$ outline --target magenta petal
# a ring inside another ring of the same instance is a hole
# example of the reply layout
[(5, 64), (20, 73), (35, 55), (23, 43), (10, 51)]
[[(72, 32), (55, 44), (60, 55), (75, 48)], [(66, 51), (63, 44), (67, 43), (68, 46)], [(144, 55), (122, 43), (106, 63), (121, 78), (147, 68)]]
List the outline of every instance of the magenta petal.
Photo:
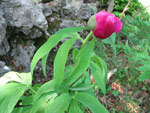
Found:
[(121, 31), (123, 25), (122, 24), (121, 20), (114, 15), (114, 14), (106, 12), (107, 11), (103, 10), (99, 12), (95, 15), (96, 19), (96, 25), (94, 30), (93, 28), (93, 33), (96, 38), (104, 39), (108, 37), (113, 33), (115, 32), (117, 33)]
[(116, 33), (120, 32), (122, 29), (122, 25), (123, 27), (122, 23), (119, 18), (116, 17)]

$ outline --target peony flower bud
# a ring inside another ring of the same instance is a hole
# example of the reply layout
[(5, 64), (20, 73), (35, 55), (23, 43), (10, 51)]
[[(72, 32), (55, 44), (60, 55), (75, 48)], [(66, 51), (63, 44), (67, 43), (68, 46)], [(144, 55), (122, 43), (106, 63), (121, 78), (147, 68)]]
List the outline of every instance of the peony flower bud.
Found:
[(113, 14), (111, 13), (109, 13), (104, 10), (103, 10), (99, 12), (95, 15), (94, 15), (89, 19), (88, 24), (89, 29), (93, 30), (93, 33), (96, 38), (104, 39), (108, 37), (113, 33), (115, 32), (117, 33), (121, 31), (122, 27), (122, 23), (120, 19)]

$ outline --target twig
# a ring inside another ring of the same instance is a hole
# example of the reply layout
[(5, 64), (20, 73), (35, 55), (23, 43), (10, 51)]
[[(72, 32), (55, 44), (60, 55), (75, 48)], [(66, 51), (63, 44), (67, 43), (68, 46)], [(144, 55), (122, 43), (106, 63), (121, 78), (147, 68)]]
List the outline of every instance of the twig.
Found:
[(124, 9), (121, 15), (120, 20), (121, 20), (124, 14), (128, 9), (129, 5), (131, 4), (132, 0), (130, 0)]
[[(150, 7), (150, 6), (148, 6), (143, 9), (137, 11), (131, 18), (132, 19), (133, 19), (137, 16), (144, 10), (145, 10)], [(123, 23), (128, 23), (129, 21), (130, 20), (127, 20), (123, 21)]]

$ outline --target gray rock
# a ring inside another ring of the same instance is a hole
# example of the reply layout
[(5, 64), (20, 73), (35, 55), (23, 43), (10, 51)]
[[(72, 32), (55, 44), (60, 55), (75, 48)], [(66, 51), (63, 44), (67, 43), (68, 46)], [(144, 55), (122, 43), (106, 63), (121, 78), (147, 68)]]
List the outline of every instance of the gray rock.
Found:
[(83, 3), (83, 1), (81, 0), (66, 0), (66, 5), (65, 6), (61, 8), (61, 15), (64, 19), (65, 16), (66, 18), (71, 17), (69, 18), (74, 17), (72, 18), (76, 17), (75, 12), (75, 11), (79, 11)]
[(7, 24), (5, 19), (3, 17), (3, 13), (0, 9), (0, 44), (2, 42), (5, 37)]
[(5, 62), (1, 61), (0, 62), (0, 77), (4, 75), (6, 73), (10, 71), (12, 70), (7, 66), (6, 67)]
[(62, 7), (61, 12), (61, 16), (64, 18), (76, 18), (74, 17), (84, 20), (88, 20), (93, 14), (94, 16), (94, 11), (97, 12), (97, 10), (96, 3), (83, 3), (83, 1), (81, 0), (71, 0), (70, 3), (69, 2), (66, 6)]
[(75, 16), (76, 16), (80, 19), (84, 20), (88, 20), (93, 14), (94, 16), (94, 11), (97, 12), (96, 4), (92, 3), (85, 3), (87, 4), (82, 4), (82, 5), (79, 10), (75, 10)]
[(23, 26), (22, 31), (26, 36), (25, 36), (22, 38), (29, 39), (34, 39), (38, 37), (41, 37), (43, 34), (43, 32), (36, 27), (34, 27), (30, 29), (28, 27), (24, 27)]
[(46, 4), (40, 3), (39, 6), (40, 6), (45, 17), (47, 17), (51, 15), (52, 15), (52, 10), (49, 5), (50, 4)]
[(5, 55), (10, 49), (10, 47), (6, 38), (0, 43), (0, 56)]
[(54, 0), (50, 2), (49, 5), (51, 8), (53, 12), (59, 13), (59, 12), (63, 6), (65, 6), (66, 3), (65, 0)]
[(25, 72), (29, 72), (30, 70), (30, 65), (31, 59), (36, 49), (34, 45), (29, 46), (25, 47), (21, 46), (23, 45), (19, 45), (15, 46), (14, 44), (14, 47), (11, 52), (11, 56), (13, 59), (17, 67), (21, 67), (24, 71)]
[[(0, 7), (3, 9), (5, 18), (6, 18), (8, 25), (11, 26), (19, 28), (25, 35), (30, 35), (29, 32), (29, 31), (33, 32), (30, 37), (32, 38), (33, 36), (35, 39), (35, 36), (39, 37), (42, 35), (34, 35), (37, 33), (41, 31), (43, 32), (47, 30), (48, 29), (48, 25), (46, 20), (44, 16), (40, 7), (32, 0), (27, 0), (29, 1), (23, 0), (2, 0), (1, 6)], [(38, 29), (38, 32), (36, 32), (32, 31), (32, 28), (35, 27)]]
[(79, 27), (84, 26), (82, 22), (79, 20), (73, 20), (65, 19), (60, 20), (62, 21), (60, 24), (60, 28), (71, 27)]

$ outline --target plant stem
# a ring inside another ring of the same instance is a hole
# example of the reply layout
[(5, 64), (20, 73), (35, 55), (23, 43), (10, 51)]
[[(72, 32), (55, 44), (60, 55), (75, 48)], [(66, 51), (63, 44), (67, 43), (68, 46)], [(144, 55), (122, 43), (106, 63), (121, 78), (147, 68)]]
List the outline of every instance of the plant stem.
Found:
[(27, 87), (32, 91), (32, 92), (36, 94), (37, 92), (30, 86)]
[(92, 36), (93, 34), (93, 32), (91, 31), (83, 42), (83, 45), (80, 47), (83, 48)]
[(81, 79), (84, 74), (82, 74), (79, 78), (70, 85), (71, 88), (77, 81)]
[(130, 0), (124, 9), (121, 15), (120, 20), (121, 20), (124, 14), (128, 9), (129, 5), (131, 4), (132, 0)]

